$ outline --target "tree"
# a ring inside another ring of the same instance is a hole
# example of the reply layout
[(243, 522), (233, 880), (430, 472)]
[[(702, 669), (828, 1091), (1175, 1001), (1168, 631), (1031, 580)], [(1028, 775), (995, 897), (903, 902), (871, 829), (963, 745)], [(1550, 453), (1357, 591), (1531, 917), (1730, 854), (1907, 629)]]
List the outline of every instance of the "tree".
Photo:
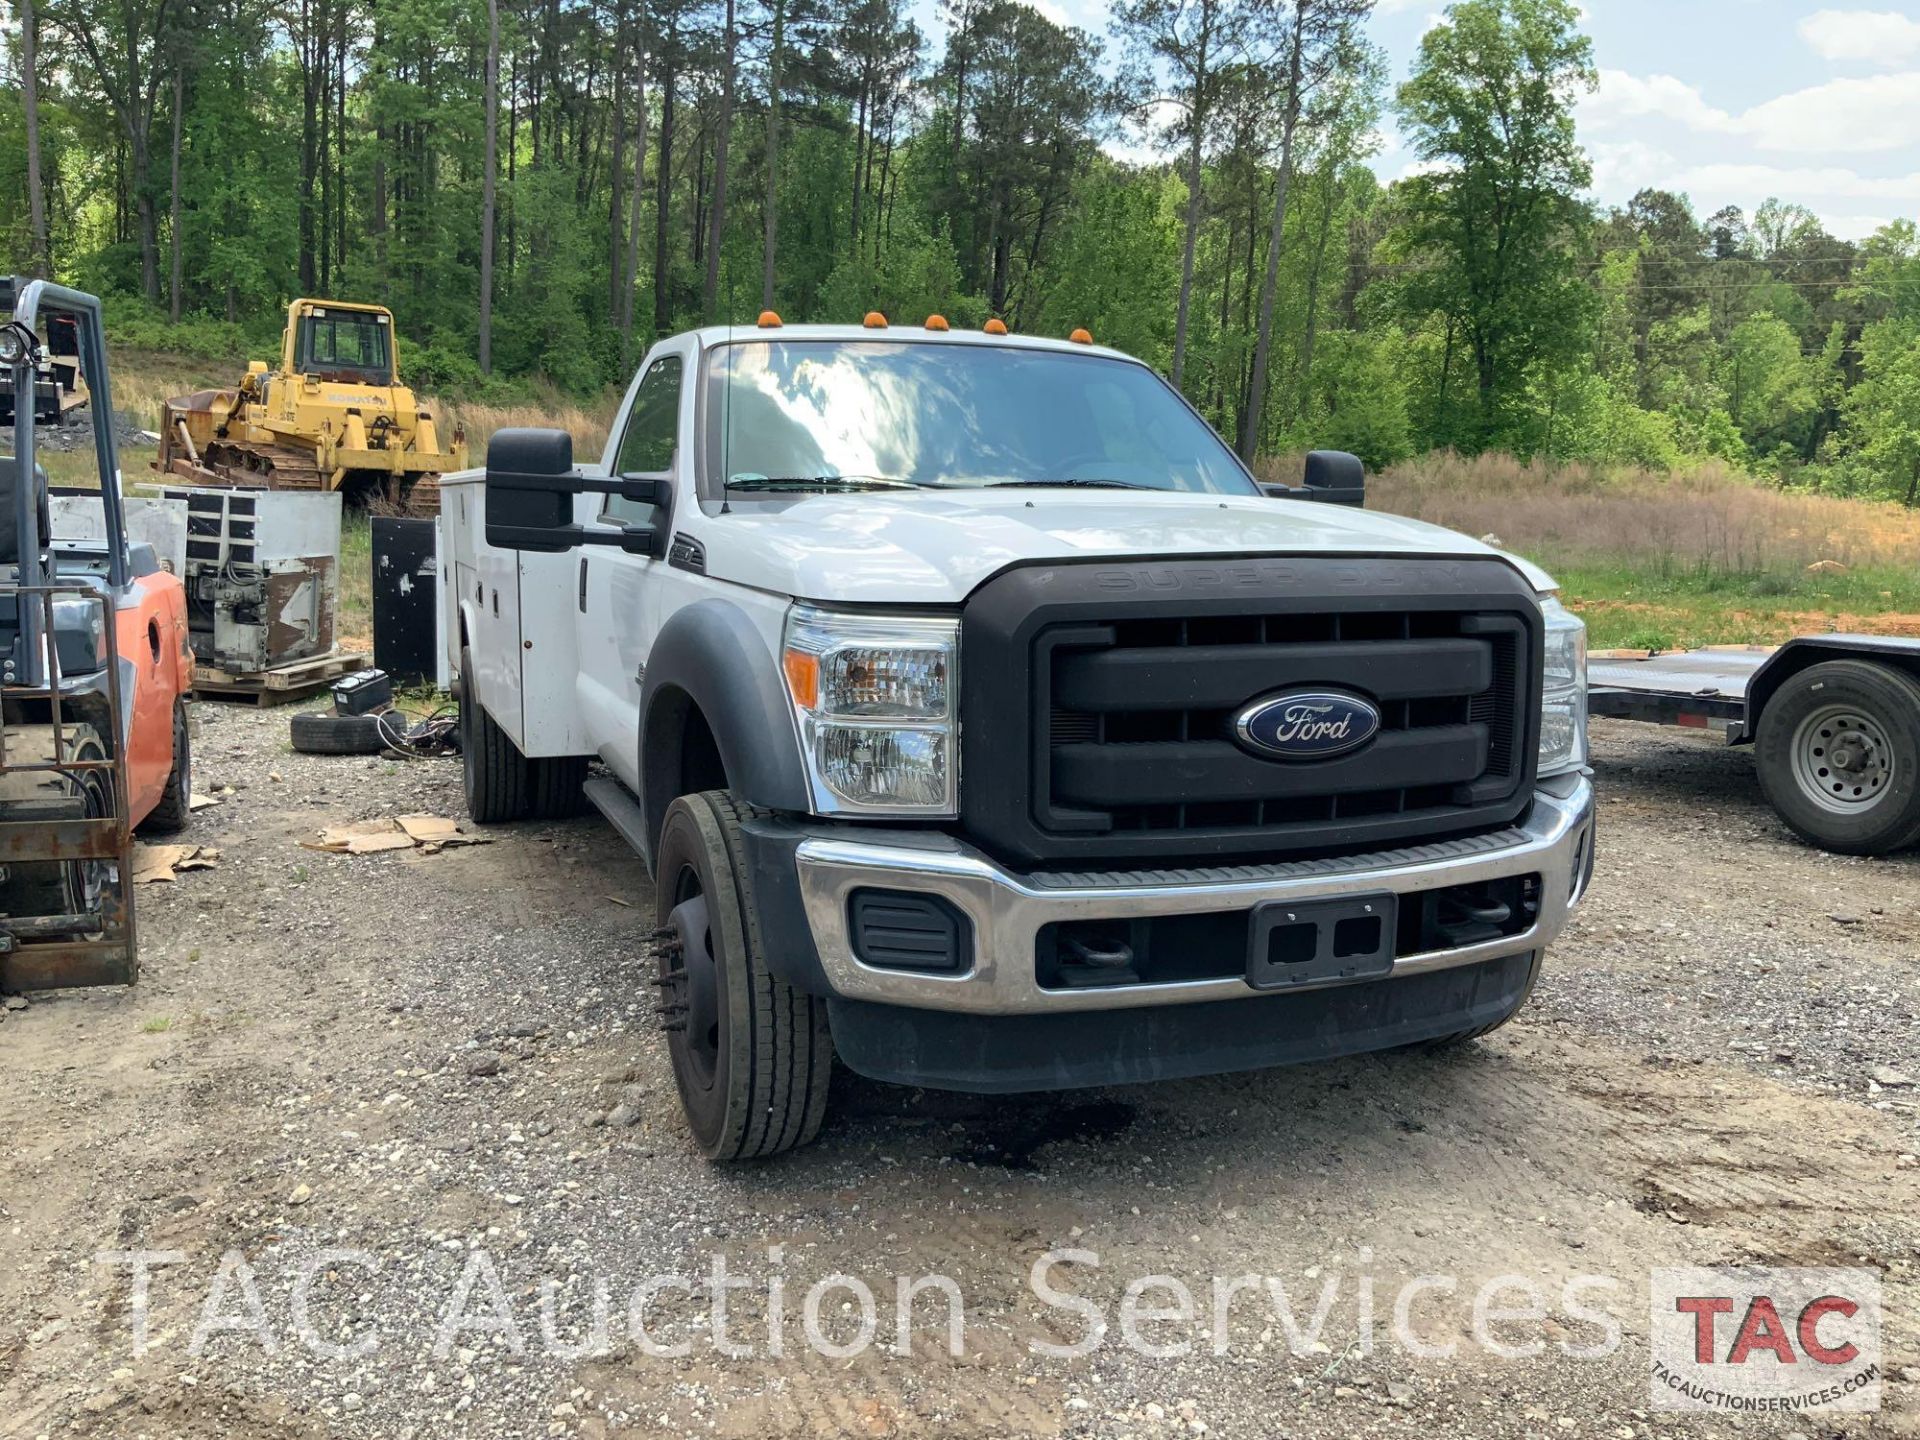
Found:
[[(1162, 141), (1186, 146), (1186, 205), (1170, 379), (1177, 388), (1183, 384), (1196, 254), (1202, 218), (1205, 153), (1216, 105), (1235, 62), (1241, 59), (1261, 20), (1272, 13), (1254, 0), (1123, 0), (1116, 10), (1114, 25), (1138, 74), (1129, 77), (1135, 111), (1150, 116), (1166, 105), (1176, 118), (1159, 126)], [(1164, 90), (1158, 82), (1164, 77), (1171, 82)]]
[(31, 265), (38, 274), (49, 275), (53, 272), (41, 169), (40, 112), (37, 68), (38, 23), (32, 0), (19, 0), (21, 90), (25, 133), (25, 154), (30, 223)]
[(1283, 53), (1286, 79), (1283, 93), (1278, 170), (1246, 406), (1240, 418), (1239, 452), (1251, 464), (1261, 443), (1278, 276), (1293, 178), (1294, 152), (1302, 117), (1319, 88), (1343, 61), (1354, 58), (1357, 26), (1372, 12), (1373, 0), (1293, 0), (1291, 17), (1286, 25)]
[(162, 83), (167, 71), (164, 52), (175, 14), (175, 0), (128, 0), (108, 15), (97, 14), (81, 0), (59, 0), (48, 15), (78, 49), (92, 77), (109, 104), (126, 137), (131, 164), (130, 186), (138, 220), (142, 292), (149, 303), (158, 305), (160, 292), (156, 206), (152, 183), (152, 133)]
[(1584, 219), (1577, 195), (1590, 181), (1590, 167), (1575, 137), (1573, 101), (1596, 83), (1590, 42), (1576, 29), (1577, 11), (1571, 0), (1461, 0), (1423, 39), (1412, 77), (1399, 92), (1400, 111), (1417, 156), (1429, 170), (1404, 183), (1404, 219), (1397, 242), (1414, 271), (1403, 287), (1403, 302), (1410, 315), (1437, 314), (1466, 341), (1473, 367), (1476, 405), (1469, 433), (1436, 437), (1482, 448), (1496, 442), (1532, 365), (1577, 350), (1586, 295), (1578, 283), (1571, 244)]
[(721, 97), (714, 146), (714, 186), (709, 215), (705, 278), (702, 296), (702, 317), (710, 324), (718, 319), (718, 295), (722, 245), (724, 237), (727, 201), (729, 140), (732, 127), (736, 70), (736, 0), (724, 0), (725, 18), (721, 51), (723, 72)]
[(498, 0), (486, 0), (487, 35), (483, 90), (484, 155), (482, 165), (482, 189), (477, 356), (481, 374), (492, 374), (492, 333), (497, 194), (500, 27)]
[[(1017, 318), (1014, 293), (1017, 278), (1030, 274), (1065, 215), (1072, 185), (1093, 150), (1093, 128), (1109, 107), (1109, 96), (1096, 68), (1099, 44), (1081, 31), (1059, 27), (1018, 0), (991, 0), (971, 16), (965, 49), (967, 107), (962, 123), (962, 161), (971, 173), (972, 243), (964, 257), (968, 283), (983, 285), (991, 312)], [(961, 63), (950, 49), (949, 65)]]

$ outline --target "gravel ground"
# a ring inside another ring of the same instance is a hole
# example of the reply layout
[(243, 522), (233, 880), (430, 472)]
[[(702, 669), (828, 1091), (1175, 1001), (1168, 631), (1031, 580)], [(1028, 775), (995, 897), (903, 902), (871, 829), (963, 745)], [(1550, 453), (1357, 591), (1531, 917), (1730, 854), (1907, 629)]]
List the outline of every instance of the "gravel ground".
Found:
[[(1605, 825), (1597, 886), (1521, 1020), (1460, 1054), (1411, 1054), (1085, 1095), (983, 1100), (836, 1080), (835, 1114), (813, 1148), (756, 1169), (712, 1169), (684, 1141), (646, 979), (650, 894), (640, 866), (595, 819), (494, 831), (485, 846), (347, 858), (301, 848), (325, 825), (414, 812), (460, 816), (457, 764), (296, 756), (286, 745), (286, 712), (199, 706), (199, 786), (233, 788), (187, 837), (222, 850), (219, 866), (141, 890), (144, 977), (131, 992), (75, 992), (3, 1014), (0, 1209), (12, 1263), (0, 1269), (0, 1434), (135, 1437), (772, 1436), (1636, 1436), (1917, 1434), (1916, 1221), (1920, 859), (1842, 861), (1797, 846), (1756, 797), (1749, 758), (1685, 735), (1602, 723), (1595, 736)], [(1886, 1289), (1888, 1385), (1877, 1417), (1699, 1422), (1653, 1410), (1645, 1371), (1649, 1268), (1746, 1263), (1870, 1266)], [(1522, 1275), (1545, 1294), (1544, 1314), (1493, 1325), (1493, 1338), (1542, 1353), (1504, 1359), (1475, 1338), (1472, 1295), (1500, 1274)], [(1199, 1314), (1137, 1327), (1158, 1358), (1124, 1342), (1121, 1299), (1130, 1281), (1155, 1274), (1187, 1284)], [(1410, 1311), (1425, 1346), (1458, 1342), (1452, 1358), (1423, 1358), (1388, 1337), (1394, 1295), (1410, 1276), (1456, 1276)], [(926, 1288), (902, 1343), (896, 1280), (937, 1275), (959, 1294), (963, 1353), (948, 1353), (943, 1292)], [(1036, 1261), (1065, 1248), (1043, 1280), (1092, 1304), (1110, 1327), (1087, 1355), (1045, 1355), (1088, 1334), (1087, 1319), (1031, 1284)], [(129, 1249), (176, 1252), (153, 1276), (142, 1352), (128, 1271), (96, 1257)], [(1214, 1354), (1210, 1282), (1246, 1273), (1285, 1287), (1234, 1295)], [(876, 1294), (875, 1341), (861, 1350), (859, 1292), (820, 1283), (839, 1273)], [(1610, 1314), (1623, 1341), (1602, 1359), (1567, 1354), (1603, 1339)], [(823, 1338), (841, 1354), (817, 1354), (804, 1335), (810, 1291)], [(1581, 1275), (1618, 1284), (1568, 1293)]]

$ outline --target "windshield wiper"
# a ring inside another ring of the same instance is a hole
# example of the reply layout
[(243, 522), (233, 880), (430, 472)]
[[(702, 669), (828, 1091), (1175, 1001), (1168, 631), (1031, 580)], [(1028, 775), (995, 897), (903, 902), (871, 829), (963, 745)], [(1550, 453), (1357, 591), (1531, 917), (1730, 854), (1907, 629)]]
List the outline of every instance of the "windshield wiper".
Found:
[(888, 476), (835, 474), (812, 476), (742, 476), (729, 479), (726, 488), (730, 490), (791, 489), (870, 489), (883, 488), (925, 488), (927, 482), (917, 482)]
[(1145, 490), (1153, 490), (1159, 488), (1134, 482), (1114, 479), (1082, 478), (1064, 478), (1060, 479), (1029, 479), (995, 482), (984, 488), (1095, 488)]

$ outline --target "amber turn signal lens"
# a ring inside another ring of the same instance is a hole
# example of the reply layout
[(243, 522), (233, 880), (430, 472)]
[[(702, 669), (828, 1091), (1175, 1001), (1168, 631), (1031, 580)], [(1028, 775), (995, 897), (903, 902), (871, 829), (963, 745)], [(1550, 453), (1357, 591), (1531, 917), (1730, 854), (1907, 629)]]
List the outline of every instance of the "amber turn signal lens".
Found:
[(789, 649), (783, 653), (783, 667), (790, 693), (796, 705), (804, 709), (814, 708), (818, 704), (820, 673), (819, 656), (803, 651)]
[(982, 328), (984, 333), (992, 335), (1005, 335), (1009, 333), (1008, 328), (1004, 321), (997, 317), (988, 318)]

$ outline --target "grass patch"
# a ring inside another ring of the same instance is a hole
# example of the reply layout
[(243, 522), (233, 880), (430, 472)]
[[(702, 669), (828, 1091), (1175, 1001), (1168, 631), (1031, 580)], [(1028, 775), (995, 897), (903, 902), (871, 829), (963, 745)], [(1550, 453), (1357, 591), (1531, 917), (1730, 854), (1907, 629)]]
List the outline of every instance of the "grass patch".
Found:
[(1664, 649), (1713, 644), (1776, 643), (1800, 634), (1842, 632), (1920, 635), (1920, 514), (1892, 505), (1771, 489), (1715, 465), (1673, 476), (1644, 471), (1522, 462), (1508, 456), (1463, 457), (1440, 453), (1390, 469), (1370, 485), (1369, 507), (1420, 518), (1496, 542), (1543, 565), (1558, 578), (1570, 603), (1588, 621), (1593, 647)]
[(149, 1017), (141, 1026), (142, 1033), (149, 1034), (160, 1034), (169, 1032), (175, 1027), (175, 1021), (173, 1017), (164, 1015)]
[(372, 604), (371, 589), (371, 519), (366, 511), (347, 509), (343, 511), (339, 578), (339, 611), (336, 630), (336, 641), (341, 649), (371, 651)]

